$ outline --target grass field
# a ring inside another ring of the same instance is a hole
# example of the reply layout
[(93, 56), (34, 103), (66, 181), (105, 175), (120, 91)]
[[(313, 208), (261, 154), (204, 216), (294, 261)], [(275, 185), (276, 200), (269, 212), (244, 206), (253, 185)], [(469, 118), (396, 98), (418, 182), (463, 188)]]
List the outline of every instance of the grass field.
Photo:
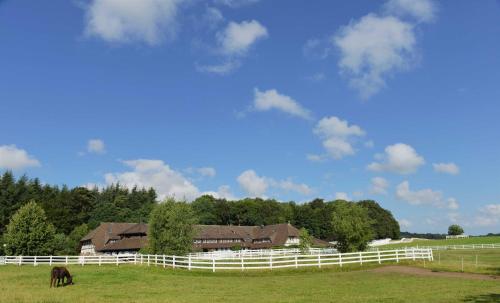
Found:
[(184, 302), (500, 302), (500, 283), (496, 281), (488, 281), (459, 278), (428, 277), (403, 274), (372, 272), (373, 266), (335, 268), (323, 269), (283, 270), (255, 272), (193, 272), (152, 267), (127, 265), (128, 266), (70, 266), (69, 270), (75, 277), (75, 285), (49, 290), (49, 266), (0, 266), (0, 302)]
[(402, 247), (425, 246), (434, 246), (451, 245), (474, 244), (500, 244), (500, 237), (497, 236), (493, 237), (473, 237), (462, 239), (438, 240), (416, 240), (409, 243), (392, 244), (380, 246), (377, 248), (381, 249), (385, 249)]

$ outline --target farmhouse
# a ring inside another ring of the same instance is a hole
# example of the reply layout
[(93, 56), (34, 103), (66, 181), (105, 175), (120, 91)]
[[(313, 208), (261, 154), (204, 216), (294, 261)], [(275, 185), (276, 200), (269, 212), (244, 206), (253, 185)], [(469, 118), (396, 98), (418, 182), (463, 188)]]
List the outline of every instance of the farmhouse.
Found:
[[(196, 235), (193, 241), (193, 249), (201, 251), (224, 250), (228, 250), (232, 248), (253, 249), (266, 249), (279, 246), (287, 246), (298, 245), (300, 242), (298, 229), (289, 224), (275, 224), (277, 225), (257, 226), (207, 225), (195, 225)], [(101, 223), (100, 226), (88, 233), (85, 237), (81, 239), (81, 255), (135, 253), (147, 245), (147, 234), (148, 228), (147, 224), (141, 223)], [(320, 246), (324, 246), (329, 243), (314, 238), (314, 244)]]

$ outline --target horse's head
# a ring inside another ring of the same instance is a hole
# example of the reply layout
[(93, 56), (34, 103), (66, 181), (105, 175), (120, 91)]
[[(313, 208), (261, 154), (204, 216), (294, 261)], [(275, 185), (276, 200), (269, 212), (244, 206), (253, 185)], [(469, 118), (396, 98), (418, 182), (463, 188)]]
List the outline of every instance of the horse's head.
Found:
[(68, 275), (67, 280), (67, 285), (72, 285), (74, 284), (73, 279), (74, 278), (70, 275)]

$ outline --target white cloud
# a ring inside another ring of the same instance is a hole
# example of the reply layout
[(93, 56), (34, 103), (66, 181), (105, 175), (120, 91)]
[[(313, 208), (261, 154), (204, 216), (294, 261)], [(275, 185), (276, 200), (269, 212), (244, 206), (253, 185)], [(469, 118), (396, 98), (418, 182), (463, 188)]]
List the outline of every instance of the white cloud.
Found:
[(296, 183), (290, 178), (283, 180), (275, 180), (275, 179), (263, 176), (259, 176), (254, 170), (246, 170), (237, 177), (237, 180), (239, 184), (245, 191), (249, 196), (255, 197), (266, 197), (266, 193), (270, 187), (288, 192), (294, 192), (298, 193), (302, 195), (309, 195), (313, 193), (313, 189), (311, 189), (308, 185), (301, 183)]
[(105, 145), (103, 141), (99, 139), (90, 139), (87, 144), (87, 151), (90, 153), (103, 154), (106, 152), (105, 147)]
[(336, 192), (335, 195), (335, 200), (342, 200), (349, 201), (351, 200), (347, 193), (343, 192)]
[(459, 203), (453, 198), (444, 199), (442, 191), (437, 191), (430, 189), (424, 189), (416, 191), (412, 191), (408, 181), (404, 181), (397, 186), (396, 193), (396, 197), (400, 200), (406, 201), (410, 204), (415, 205), (429, 205), (440, 208), (447, 208), (453, 210), (459, 209)]
[(218, 199), (234, 200), (238, 200), (238, 198), (234, 196), (229, 185), (221, 185), (216, 192), (214, 191), (210, 191), (204, 192), (200, 195), (210, 195), (215, 198)]
[(108, 42), (144, 42), (151, 45), (156, 45), (166, 38), (172, 38), (176, 32), (176, 18), (178, 7), (184, 0), (93, 0), (86, 8), (86, 27), (85, 31), (87, 35), (99, 37)]
[(276, 90), (272, 89), (265, 91), (261, 91), (255, 87), (254, 92), (254, 100), (253, 109), (260, 111), (268, 111), (274, 109), (305, 119), (311, 119), (310, 111), (301, 106), (297, 101), (288, 96), (281, 94)]
[(303, 49), (303, 53), (306, 58), (315, 59), (326, 59), (329, 55), (331, 51), (331, 45), (327, 39), (309, 39), (304, 45), (302, 51)]
[(460, 172), (460, 170), (458, 166), (454, 163), (434, 163), (433, 166), (435, 172), (448, 174), (453, 175), (458, 175)]
[(311, 161), (312, 162), (321, 162), (325, 160), (325, 156), (321, 155), (313, 154), (307, 154), (306, 156), (307, 160)]
[(215, 168), (209, 167), (200, 167), (202, 168), (198, 168), (197, 171), (201, 176), (208, 177), (215, 177), (216, 173), (216, 172)]
[(287, 179), (285, 180), (279, 181), (276, 185), (277, 187), (286, 191), (290, 191), (299, 193), (303, 195), (309, 195), (313, 193), (313, 191), (308, 185), (301, 183), (302, 184), (296, 183), (294, 183), (291, 179)]
[(269, 184), (266, 178), (258, 176), (254, 170), (246, 170), (236, 178), (239, 184), (250, 196), (260, 197), (264, 196), (269, 186)]
[(18, 170), (23, 169), (29, 167), (37, 167), (41, 166), (40, 162), (35, 158), (27, 153), (25, 150), (17, 148), (15, 145), (0, 145), (0, 168), (4, 169), (13, 170)]
[(436, 6), (432, 0), (389, 0), (384, 7), (385, 11), (389, 14), (393, 14), (399, 16), (404, 16), (408, 15), (413, 17), (422, 22), (429, 22), (435, 20), (436, 10), (437, 10)]
[(161, 160), (136, 159), (122, 162), (133, 170), (130, 171), (118, 173), (106, 173), (105, 180), (107, 185), (117, 183), (128, 188), (132, 188), (135, 186), (147, 188), (152, 187), (157, 191), (158, 197), (161, 201), (168, 197), (173, 197), (177, 199), (181, 199), (192, 200), (199, 196), (199, 189), (194, 185), (179, 172), (172, 169)]
[(494, 225), (500, 224), (500, 204), (489, 204), (482, 207), (479, 210), (479, 214), (474, 217), (473, 224), (475, 225), (485, 227), (496, 226)]
[(201, 65), (195, 64), (197, 71), (206, 73), (210, 73), (218, 75), (225, 75), (229, 74), (233, 71), (241, 66), (241, 62), (239, 60), (229, 59), (219, 64), (211, 65)]
[(375, 177), (371, 179), (371, 184), (370, 193), (375, 194), (387, 194), (387, 189), (389, 186), (389, 184), (387, 180), (381, 177)]
[(331, 117), (325, 117), (319, 121), (313, 131), (318, 136), (323, 140), (323, 146), (331, 157), (335, 159), (340, 159), (346, 156), (355, 154), (355, 150), (352, 144), (353, 138), (365, 135), (365, 131), (356, 125), (349, 125), (347, 121), (339, 119), (338, 117), (333, 116)]
[(206, 23), (212, 29), (214, 29), (217, 25), (225, 20), (225, 19), (220, 10), (216, 8), (212, 7), (207, 7), (204, 15), (203, 18)]
[(356, 21), (352, 22), (339, 30), (333, 38), (334, 43), (340, 51), (341, 56), (339, 64), (342, 73), (350, 77), (350, 86), (359, 91), (361, 98), (366, 99), (377, 93), (385, 84), (385, 77), (396, 71), (407, 69), (411, 64), (414, 58), (416, 40), (414, 32), (414, 26), (395, 17), (391, 16), (380, 17), (374, 14), (369, 14)]
[(380, 172), (385, 171), (392, 172), (400, 174), (410, 174), (416, 172), (421, 165), (425, 164), (425, 160), (422, 156), (418, 155), (414, 148), (409, 145), (401, 143), (399, 143), (392, 145), (385, 147), (385, 154), (376, 156), (382, 160), (381, 162), (374, 162), (368, 165), (367, 169)]
[(268, 37), (268, 30), (256, 20), (252, 20), (250, 21), (243, 21), (240, 23), (230, 22), (225, 29), (217, 34), (217, 38), (221, 48), (222, 53), (228, 55), (236, 55), (238, 56), (245, 55), (250, 48), (258, 41), (267, 37)]
[(412, 226), (412, 222), (406, 219), (399, 219), (398, 222), (400, 226), (400, 227), (404, 228), (408, 228)]
[(260, 1), (261, 0), (215, 0), (214, 2), (217, 4), (224, 5), (232, 8), (236, 8), (248, 5), (251, 5), (256, 3)]

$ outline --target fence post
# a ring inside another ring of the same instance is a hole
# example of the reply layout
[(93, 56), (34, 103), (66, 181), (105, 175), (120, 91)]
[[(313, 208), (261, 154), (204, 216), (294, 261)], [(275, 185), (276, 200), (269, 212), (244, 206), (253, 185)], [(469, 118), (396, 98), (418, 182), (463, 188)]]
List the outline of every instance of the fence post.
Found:
[(378, 255), (377, 253), (378, 257), (378, 263), (381, 264), (381, 259), (380, 252), (378, 249), (377, 251)]
[(66, 266), (68, 263), (68, 256), (66, 256), (65, 261)]
[(147, 258), (147, 263), (149, 267), (150, 265), (150, 256), (148, 253)]
[(413, 261), (415, 261), (415, 248), (412, 248)]
[(339, 253), (338, 255), (339, 265), (340, 267), (344, 266), (342, 264), (342, 253)]
[(166, 266), (166, 257), (167, 256), (163, 255), (163, 268), (167, 267)]
[(22, 262), (22, 256), (19, 256), (19, 266), (21, 266)]
[(118, 267), (119, 263), (119, 257), (120, 256), (116, 255), (116, 264)]
[[(85, 256), (82, 256), (82, 264), (80, 265), (84, 266), (85, 260)], [(66, 256), (66, 264), (68, 264), (68, 256)]]
[(34, 266), (37, 266), (37, 256), (34, 256)]
[(298, 268), (298, 255), (295, 255), (295, 268)]
[(156, 267), (158, 263), (157, 259), (157, 255), (155, 255), (155, 265)]
[(188, 270), (191, 270), (191, 255), (189, 255), (188, 258)]
[(396, 250), (396, 260), (398, 264), (399, 262), (399, 257), (398, 250)]
[(318, 267), (321, 268), (321, 256), (322, 255), (318, 254)]
[(53, 256), (51, 255), (49, 258), (49, 265), (52, 266), (52, 260)]
[(272, 253), (270, 256), (270, 268), (272, 271), (273, 267), (272, 258)]
[(137, 263), (137, 254), (135, 254), (134, 257), (134, 265), (138, 264)]
[(241, 264), (241, 268), (243, 272), (244, 270), (244, 259), (241, 253), (240, 252)]
[(174, 256), (176, 255), (172, 256), (173, 263), (172, 264), (172, 268), (175, 269), (176, 265), (176, 256)]
[(361, 267), (363, 264), (363, 257), (362, 252), (359, 252), (360, 263)]
[(215, 272), (215, 256), (212, 256), (212, 271)]

